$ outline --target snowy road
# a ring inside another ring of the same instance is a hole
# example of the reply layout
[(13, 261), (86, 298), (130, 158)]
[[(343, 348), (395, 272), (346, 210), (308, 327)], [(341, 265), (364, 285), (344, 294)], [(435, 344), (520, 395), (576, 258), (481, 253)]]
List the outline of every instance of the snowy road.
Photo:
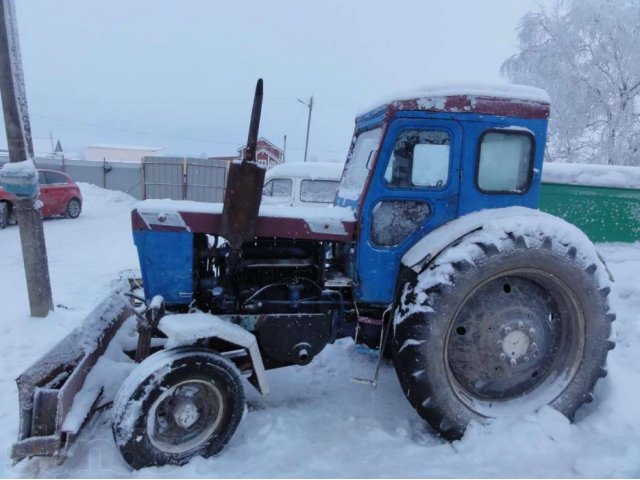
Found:
[[(599, 245), (616, 281), (612, 304), (619, 317), (615, 323), (617, 347), (609, 356), (609, 375), (598, 385), (595, 402), (579, 411), (579, 422), (572, 424), (550, 408), (513, 420), (497, 421), (488, 426), (473, 425), (462, 440), (449, 444), (434, 436), (405, 400), (390, 364), (383, 366), (380, 384), (376, 390), (350, 382), (350, 377), (372, 374), (375, 357), (357, 352), (348, 340), (327, 347), (309, 367), (294, 367), (268, 372), (272, 393), (263, 399), (249, 388), (249, 413), (222, 456), (206, 460), (199, 458), (180, 468), (147, 469), (133, 474), (138, 477), (338, 477), (611, 477), (640, 476), (640, 276), (640, 242), (633, 245)], [(82, 184), (86, 208), (79, 220), (47, 220), (45, 226), (56, 312), (45, 319), (29, 318), (17, 226), (0, 231), (0, 347), (4, 361), (0, 374), (0, 449), (3, 453), (1, 476), (83, 477), (131, 477), (113, 442), (107, 414), (94, 418), (67, 460), (61, 467), (47, 459), (37, 459), (12, 466), (9, 458), (10, 446), (17, 436), (18, 410), (15, 377), (77, 324), (94, 306), (120, 270), (138, 267), (130, 232), (129, 213), (133, 201), (125, 195)]]

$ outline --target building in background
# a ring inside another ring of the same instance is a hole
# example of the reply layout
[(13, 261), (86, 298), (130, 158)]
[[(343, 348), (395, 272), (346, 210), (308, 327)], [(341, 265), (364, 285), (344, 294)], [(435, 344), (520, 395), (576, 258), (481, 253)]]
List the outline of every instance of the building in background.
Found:
[(164, 148), (145, 146), (132, 146), (116, 145), (96, 144), (85, 147), (85, 160), (116, 162), (141, 163), (144, 156), (160, 156)]
[[(257, 142), (256, 149), (256, 157), (257, 163), (263, 166), (268, 170), (271, 168), (284, 162), (284, 151), (263, 137), (260, 137)], [(238, 154), (235, 156), (225, 156), (209, 157), (209, 159), (216, 160), (221, 160), (229, 162), (243, 157), (247, 147), (246, 145), (238, 149)]]

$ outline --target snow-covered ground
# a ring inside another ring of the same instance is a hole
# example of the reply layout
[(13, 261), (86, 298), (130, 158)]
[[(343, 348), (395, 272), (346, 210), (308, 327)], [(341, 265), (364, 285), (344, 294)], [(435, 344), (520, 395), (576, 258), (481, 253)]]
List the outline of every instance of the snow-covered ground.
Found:
[(640, 243), (598, 245), (616, 279), (612, 303), (619, 316), (615, 324), (617, 347), (609, 356), (609, 375), (598, 385), (595, 402), (579, 411), (579, 421), (573, 425), (552, 409), (485, 426), (473, 425), (460, 442), (447, 443), (434, 436), (405, 400), (390, 364), (383, 366), (378, 389), (352, 383), (350, 377), (372, 375), (376, 357), (356, 351), (349, 340), (327, 347), (310, 366), (288, 368), (267, 372), (272, 394), (262, 398), (248, 386), (249, 413), (225, 451), (218, 458), (192, 460), (189, 465), (131, 472), (120, 457), (112, 438), (108, 412), (92, 419), (65, 463), (59, 466), (49, 459), (35, 459), (12, 466), (9, 458), (10, 446), (17, 436), (18, 407), (15, 377), (74, 327), (96, 305), (111, 282), (124, 269), (137, 268), (137, 259), (130, 232), (129, 213), (134, 201), (126, 195), (83, 184), (84, 211), (78, 220), (56, 219), (44, 221), (56, 311), (44, 319), (29, 318), (17, 226), (0, 231), (0, 347), (3, 359), (0, 375), (0, 449), (2, 456), (1, 476), (82, 477), (200, 477), (617, 477), (640, 476), (640, 317)]

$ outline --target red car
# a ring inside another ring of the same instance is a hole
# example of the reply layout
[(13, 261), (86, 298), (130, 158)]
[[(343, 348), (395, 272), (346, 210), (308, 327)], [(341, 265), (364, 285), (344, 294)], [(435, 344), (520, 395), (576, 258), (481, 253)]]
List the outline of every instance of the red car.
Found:
[[(79, 188), (72, 178), (66, 174), (61, 172), (41, 169), (39, 172), (40, 193), (39, 198), (42, 202), (41, 213), (43, 217), (47, 217), (63, 215), (69, 218), (76, 218), (80, 215), (82, 207), (82, 196)], [(0, 229), (6, 227), (11, 219), (13, 219), (13, 210), (17, 198), (0, 187)]]

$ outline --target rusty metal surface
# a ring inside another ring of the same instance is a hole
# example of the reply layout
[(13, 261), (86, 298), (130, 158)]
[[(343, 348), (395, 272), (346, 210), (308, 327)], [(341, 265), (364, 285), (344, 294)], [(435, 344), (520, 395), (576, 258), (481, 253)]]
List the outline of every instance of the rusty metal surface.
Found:
[(221, 232), (233, 249), (239, 249), (243, 243), (255, 237), (257, 229), (257, 222), (265, 174), (265, 170), (259, 165), (252, 163), (241, 164), (230, 164), (225, 199), (221, 222)]
[(445, 97), (443, 107), (437, 100), (428, 97), (396, 101), (389, 104), (390, 116), (396, 111), (403, 110), (422, 110), (452, 112), (463, 112), (489, 114), (493, 115), (514, 116), (525, 118), (531, 118), (548, 119), (550, 112), (550, 107), (548, 103), (544, 102), (520, 100), (516, 99), (474, 95), (454, 95)]
[(16, 380), (18, 386), (20, 410), (20, 420), (18, 440), (13, 446), (11, 456), (14, 461), (33, 456), (64, 456), (70, 441), (77, 435), (78, 431), (64, 431), (63, 425), (76, 395), (81, 389), (91, 369), (106, 349), (109, 343), (123, 322), (133, 314), (132, 304), (123, 296), (128, 289), (128, 280), (123, 280), (88, 317), (82, 325), (73, 331), (30, 367)]
[(265, 170), (255, 162), (255, 157), (258, 135), (263, 94), (263, 86), (262, 79), (258, 79), (256, 87), (247, 144), (242, 162), (232, 162), (229, 168), (221, 224), (221, 233), (227, 240), (234, 251), (239, 251), (243, 243), (255, 237), (257, 221), (264, 182)]

